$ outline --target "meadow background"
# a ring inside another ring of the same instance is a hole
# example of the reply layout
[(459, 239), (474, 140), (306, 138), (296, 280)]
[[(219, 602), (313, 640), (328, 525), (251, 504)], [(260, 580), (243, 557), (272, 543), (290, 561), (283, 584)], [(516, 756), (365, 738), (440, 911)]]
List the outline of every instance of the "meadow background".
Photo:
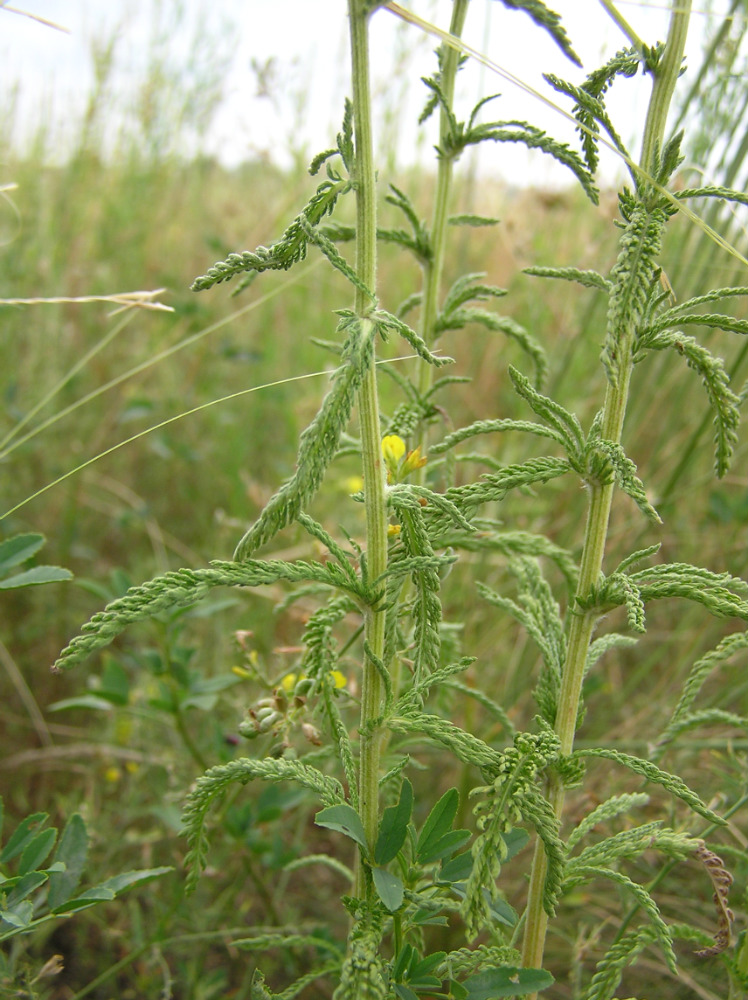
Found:
[[(95, 295), (159, 287), (173, 314), (135, 310), (112, 317), (110, 304), (0, 305), (0, 495), (4, 513), (100, 452), (173, 416), (252, 387), (260, 388), (158, 428), (54, 486), (0, 521), (0, 537), (37, 530), (49, 539), (39, 560), (70, 568), (75, 582), (0, 594), (0, 782), (7, 831), (30, 811), (47, 810), (56, 824), (80, 810), (92, 834), (87, 880), (132, 868), (174, 864), (176, 871), (149, 886), (6, 946), (0, 957), (0, 995), (75, 1000), (84, 997), (247, 998), (254, 959), (230, 946), (231, 928), (308, 921), (341, 892), (333, 874), (285, 867), (303, 853), (329, 846), (324, 831), (313, 827), (303, 793), (280, 786), (231, 793), (216, 817), (210, 868), (192, 900), (184, 901), (179, 812), (185, 789), (203, 767), (238, 756), (236, 724), (259, 690), (252, 669), (275, 681), (292, 671), (305, 604), (276, 609), (282, 589), (215, 598), (197, 608), (130, 631), (105, 654), (71, 675), (53, 676), (48, 668), (69, 637), (105, 601), (159, 571), (228, 557), (247, 524), (294, 466), (298, 435), (315, 412), (334, 359), (315, 340), (329, 340), (350, 294), (342, 279), (313, 256), (293, 276), (268, 274), (234, 299), (229, 286), (195, 296), (188, 285), (216, 259), (275, 239), (316, 185), (304, 170), (311, 150), (295, 148), (290, 130), (284, 167), (261, 155), (230, 169), (198, 147), (221, 98), (220, 72), (201, 79), (198, 60), (166, 80), (155, 56), (134, 84), (130, 114), (112, 140), (109, 76), (118, 37), (96, 42), (97, 85), (62, 160), (47, 122), (19, 149), (11, 95), (0, 118), (1, 185), (17, 185), (0, 204), (0, 299)], [(454, 233), (452, 274), (478, 270), (510, 293), (501, 306), (545, 345), (550, 361), (548, 391), (588, 420), (602, 377), (598, 359), (604, 321), (603, 303), (570, 285), (544, 284), (520, 272), (535, 263), (608, 269), (616, 257), (615, 192), (605, 191), (597, 210), (572, 188), (530, 189), (466, 170), (458, 180), (460, 209), (500, 218), (497, 228)], [(628, 449), (664, 519), (664, 556), (745, 577), (748, 570), (748, 451), (743, 437), (729, 476), (713, 483), (710, 422), (696, 375), (652, 362), (635, 382), (625, 433)], [(586, 690), (589, 720), (578, 745), (604, 743), (641, 753), (663, 726), (691, 663), (734, 626), (667, 602), (648, 611), (649, 632), (635, 648), (605, 660)], [(703, 61), (693, 66), (681, 96), (691, 165), (708, 164), (709, 181), (745, 188), (748, 123), (742, 16), (705, 18)], [(527, 716), (536, 652), (514, 624), (476, 602), (462, 564), (445, 592), (445, 619), (462, 623), (462, 648), (477, 656), (483, 682), (517, 722)], [(525, 415), (508, 387), (507, 364), (524, 365), (520, 352), (493, 333), (470, 329), (446, 335), (440, 345), (470, 382), (450, 390), (450, 420)], [(701, 730), (669, 752), (671, 765), (707, 800), (732, 813), (725, 849), (746, 847), (746, 734)], [(684, 218), (673, 223), (663, 259), (674, 292), (745, 283), (740, 265)], [(585, 504), (577, 489), (556, 485), (504, 502), (500, 516), (515, 527), (547, 534), (560, 545), (576, 545)], [(617, 902), (579, 892), (574, 919), (549, 945), (585, 963), (594, 951), (596, 930), (614, 917)], [(334, 466), (313, 513), (363, 538), (360, 509), (348, 499), (356, 469), (342, 460)], [(382, 303), (391, 310), (417, 287), (417, 271), (386, 247), (381, 262)], [(655, 540), (632, 506), (620, 500), (613, 511), (610, 558)], [(748, 681), (745, 671), (729, 666), (705, 687), (709, 706), (746, 713)], [(710, 894), (681, 867), (657, 897), (673, 915), (694, 892), (710, 928)], [(699, 332), (713, 351), (726, 357), (738, 390), (748, 376), (747, 345), (716, 331)], [(432, 174), (400, 163), (393, 153), (379, 182), (394, 181), (428, 206)], [(684, 982), (670, 996), (716, 998), (719, 985), (685, 955)], [(706, 206), (704, 217), (746, 254), (745, 220)], [(490, 740), (492, 719), (478, 706), (457, 699), (449, 710)], [(502, 561), (481, 556), (480, 578), (502, 587)], [(313, 550), (292, 528), (280, 536), (285, 556)], [(53, 954), (63, 955), (63, 971), (31, 982)], [(598, 766), (601, 799), (611, 793), (611, 774)], [(443, 788), (473, 778), (442, 769)], [(385, 407), (397, 403), (395, 386), (382, 377)], [(645, 957), (634, 987), (646, 996), (648, 961)], [(746, 883), (746, 864), (732, 856), (737, 887)], [(190, 134), (194, 149), (186, 158), (174, 136)], [(574, 997), (574, 981), (558, 982), (559, 997)], [(279, 971), (304, 958), (277, 954)], [(506, 440), (501, 460), (511, 463), (516, 443)], [(652, 983), (668, 972), (651, 959)], [(294, 97), (303, 115), (304, 89), (300, 80)], [(21, 432), (13, 429), (49, 396)], [(346, 682), (356, 698), (354, 662)], [(719, 55), (708, 43), (721, 32)], [(395, 134), (404, 122), (384, 122)]]

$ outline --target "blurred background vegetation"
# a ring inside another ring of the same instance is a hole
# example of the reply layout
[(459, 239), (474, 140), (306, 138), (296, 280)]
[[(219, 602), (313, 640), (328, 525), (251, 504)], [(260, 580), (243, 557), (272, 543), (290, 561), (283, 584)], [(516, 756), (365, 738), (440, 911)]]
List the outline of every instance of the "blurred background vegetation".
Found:
[[(105, 600), (165, 569), (228, 557), (246, 525), (294, 466), (297, 437), (317, 408), (333, 358), (313, 342), (334, 338), (335, 309), (350, 305), (343, 281), (313, 257), (293, 275), (268, 275), (234, 299), (229, 286), (201, 296), (188, 291), (192, 278), (229, 252), (271, 242), (285, 227), (314, 187), (298, 149), (283, 171), (263, 157), (229, 170), (199, 148), (222, 94), (219, 64), (194, 58), (182, 75), (159, 60), (157, 38), (133, 95), (131, 116), (112, 143), (109, 76), (118, 38), (95, 42), (96, 87), (66, 159), (54, 158), (50, 130), (40, 125), (30, 150), (17, 151), (12, 98), (0, 120), (3, 165), (0, 183), (18, 185), (0, 209), (3, 238), (0, 299), (90, 295), (160, 287), (174, 314), (135, 311), (111, 317), (108, 304), (2, 306), (0, 342), (0, 493), (4, 513), (97, 453), (182, 412), (254, 386), (263, 387), (159, 428), (59, 484), (0, 521), (0, 536), (39, 530), (49, 538), (44, 559), (72, 569), (74, 583), (0, 594), (0, 781), (8, 831), (21, 816), (43, 808), (56, 821), (81, 810), (93, 835), (89, 865), (95, 878), (131, 867), (175, 864), (176, 872), (129, 896), (9, 945), (0, 956), (0, 996), (248, 998), (253, 959), (230, 945), (232, 929), (312, 921), (343, 892), (339, 877), (325, 869), (286, 870), (287, 862), (327, 845), (326, 833), (312, 826), (304, 794), (278, 785), (232, 794), (217, 813), (211, 867), (192, 901), (183, 898), (179, 812), (185, 789), (203, 768), (244, 752), (234, 734), (244, 709), (268, 686), (293, 670), (306, 602), (276, 610), (281, 589), (224, 597), (127, 633), (108, 653), (73, 675), (53, 677), (48, 668), (63, 644)], [(616, 255), (615, 192), (606, 192), (595, 210), (574, 190), (532, 190), (465, 173), (458, 208), (500, 218), (496, 229), (455, 231), (449, 279), (477, 270), (510, 293), (499, 305), (542, 342), (551, 361), (547, 388), (588, 423), (603, 396), (598, 358), (605, 316), (596, 294), (524, 276), (520, 269), (533, 263), (609, 269)], [(744, 442), (725, 481), (712, 480), (711, 433), (703, 394), (694, 373), (652, 359), (638, 371), (624, 440), (664, 521), (665, 557), (747, 575), (748, 477)], [(633, 649), (607, 657), (589, 681), (583, 742), (643, 750), (665, 724), (690, 665), (736, 624), (710, 622), (702, 611), (660, 606), (649, 611), (649, 633)], [(748, 134), (742, 18), (714, 18), (701, 65), (690, 72), (682, 103), (691, 164), (708, 164), (709, 180), (744, 188)], [(445, 618), (461, 624), (460, 643), (477, 661), (473, 669), (518, 723), (529, 722), (528, 683), (537, 666), (535, 650), (513, 623), (476, 602), (471, 580), (509, 588), (498, 558), (458, 565), (445, 586)], [(746, 734), (701, 730), (667, 753), (664, 763), (720, 809), (732, 812), (733, 830), (720, 834), (738, 886), (745, 886)], [(445, 335), (441, 347), (471, 381), (452, 388), (445, 420), (457, 425), (482, 417), (527, 416), (509, 388), (507, 365), (527, 366), (517, 348), (480, 328)], [(679, 299), (716, 286), (746, 283), (739, 262), (717, 248), (685, 218), (673, 222), (664, 258), (667, 277)], [(584, 507), (577, 488), (564, 482), (504, 503), (497, 513), (510, 526), (540, 532), (577, 551)], [(589, 969), (600, 932), (618, 920), (619, 902), (603, 894), (567, 900), (569, 919), (550, 947)], [(359, 509), (348, 497), (357, 466), (347, 458), (334, 467), (313, 512), (329, 526), (364, 535)], [(658, 897), (666, 914), (676, 919), (685, 897), (711, 928), (710, 890), (700, 875), (677, 869), (664, 881)], [(624, 498), (615, 507), (609, 561), (657, 539)], [(382, 251), (381, 296), (389, 310), (418, 288), (419, 273), (387, 247)], [(746, 712), (748, 684), (744, 669), (726, 667), (705, 686), (710, 706)], [(671, 997), (720, 997), (721, 977), (683, 952), (685, 985), (672, 985)], [(738, 391), (748, 374), (745, 344), (716, 331), (698, 330), (712, 350), (726, 357)], [(430, 174), (389, 163), (379, 182), (394, 181), (429, 211)], [(445, 698), (444, 707), (499, 746), (503, 733), (476, 704)], [(704, 217), (746, 254), (744, 222), (705, 205)], [(654, 957), (626, 985), (643, 996), (669, 974)], [(502, 463), (527, 457), (527, 443), (507, 438), (495, 444)], [(276, 955), (279, 980), (305, 966), (305, 955)], [(290, 530), (281, 535), (286, 554), (312, 552), (308, 539)], [(53, 976), (36, 978), (51, 955), (63, 955), (64, 969)], [(439, 781), (469, 788), (477, 774), (442, 773)], [(384, 407), (399, 403), (396, 383), (383, 376)], [(18, 434), (14, 429), (57, 386), (58, 390)], [(600, 795), (608, 797), (615, 777), (599, 769)], [(189, 135), (196, 152), (185, 159), (177, 136)], [(350, 702), (357, 696), (354, 658), (347, 679)], [(524, 895), (522, 878), (505, 886), (510, 899)], [(574, 981), (560, 981), (557, 996), (574, 997)], [(309, 987), (308, 997), (327, 996), (324, 983)], [(429, 756), (414, 746), (413, 755), (428, 770)], [(321, 377), (270, 385), (314, 372)]]

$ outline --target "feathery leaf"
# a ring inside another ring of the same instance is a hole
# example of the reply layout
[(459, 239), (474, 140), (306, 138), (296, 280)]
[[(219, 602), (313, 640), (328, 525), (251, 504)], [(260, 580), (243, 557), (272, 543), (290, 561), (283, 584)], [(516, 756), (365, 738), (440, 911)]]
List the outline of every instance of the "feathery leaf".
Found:
[(350, 190), (350, 183), (346, 180), (327, 180), (321, 184), (302, 212), (290, 225), (279, 240), (268, 248), (261, 246), (255, 250), (229, 254), (225, 260), (217, 262), (205, 274), (192, 281), (191, 290), (196, 291), (206, 290), (243, 272), (261, 272), (267, 270), (286, 270), (306, 257), (309, 227), (316, 227), (324, 217), (332, 212), (339, 197)]
[(95, 614), (61, 653), (53, 667), (54, 672), (73, 667), (94, 651), (106, 646), (130, 624), (149, 619), (166, 610), (189, 606), (202, 600), (213, 587), (224, 586), (253, 587), (267, 585), (283, 580), (290, 582), (312, 581), (332, 587), (347, 590), (360, 598), (364, 593), (359, 582), (354, 584), (349, 575), (336, 566), (302, 561), (291, 563), (274, 560), (260, 561), (248, 560), (242, 563), (213, 561), (208, 568), (195, 570), (183, 569), (168, 572), (139, 586), (131, 587), (124, 596), (111, 602), (102, 611)]
[(675, 797), (680, 799), (701, 816), (711, 822), (721, 826), (725, 821), (715, 813), (677, 776), (662, 770), (649, 761), (608, 748), (592, 748), (588, 749), (578, 749), (572, 752), (569, 759), (576, 761), (586, 758), (599, 758), (611, 760), (622, 765), (649, 781), (661, 786)]
[(267, 781), (292, 780), (315, 792), (323, 804), (330, 806), (344, 802), (345, 798), (342, 786), (336, 779), (325, 775), (317, 769), (298, 760), (267, 758), (257, 760), (238, 758), (226, 764), (217, 765), (198, 778), (185, 803), (182, 818), (183, 826), (190, 848), (186, 861), (191, 869), (187, 879), (187, 892), (195, 889), (200, 873), (206, 863), (208, 843), (205, 827), (206, 815), (214, 799), (229, 785), (235, 782), (245, 783), (254, 779)]
[(323, 400), (319, 411), (300, 438), (296, 472), (270, 500), (255, 523), (245, 534), (237, 546), (234, 559), (247, 560), (252, 553), (295, 519), (319, 488), (326, 470), (336, 453), (341, 435), (349, 420), (359, 386), (373, 361), (373, 340), (376, 327), (371, 321), (346, 313), (341, 321), (340, 327), (349, 331), (342, 355), (343, 363), (333, 375), (331, 388)]

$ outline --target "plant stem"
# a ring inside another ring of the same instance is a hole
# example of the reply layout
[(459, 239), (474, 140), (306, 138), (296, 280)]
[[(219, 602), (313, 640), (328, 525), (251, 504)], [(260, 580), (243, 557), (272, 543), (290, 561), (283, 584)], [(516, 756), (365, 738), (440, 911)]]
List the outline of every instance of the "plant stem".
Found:
[[(368, 39), (368, 16), (364, 0), (349, 0), (355, 147), (355, 173), (357, 214), (356, 237), (356, 272), (366, 288), (376, 289), (376, 198), (372, 143)], [(376, 373), (372, 362), (359, 392), (359, 410), (365, 491), (367, 572), (370, 581), (380, 577), (387, 567), (387, 518)], [(375, 843), (379, 814), (379, 764), (382, 730), (375, 725), (382, 712), (383, 683), (375, 664), (365, 656), (363, 665), (359, 778), (359, 803), (362, 821), (369, 845)], [(365, 617), (365, 638), (370, 650), (381, 662), (384, 651), (385, 614), (383, 610), (369, 607)], [(371, 323), (366, 317), (373, 307), (365, 293), (356, 289), (355, 310), (363, 323)], [(366, 895), (368, 882), (364, 865), (358, 864), (356, 893), (360, 899)]]
[(672, 10), (666, 46), (655, 75), (652, 93), (649, 104), (642, 149), (641, 166), (645, 171), (651, 172), (653, 168), (655, 150), (662, 147), (667, 117), (674, 90), (681, 70), (690, 16), (691, 0), (674, 0)]
[[(583, 681), (591, 638), (599, 616), (595, 610), (581, 613), (576, 610), (597, 584), (601, 575), (614, 486), (613, 482), (606, 484), (590, 483), (590, 496), (579, 580), (572, 611), (555, 725), (562, 757), (569, 755), (573, 747)], [(661, 148), (669, 105), (680, 69), (688, 26), (690, 0), (673, 7), (665, 52), (656, 73), (646, 122), (641, 165), (646, 172), (653, 171), (655, 150)], [(633, 360), (635, 328), (626, 322), (618, 332), (618, 378), (607, 385), (601, 433), (603, 439), (620, 444), (628, 396)], [(537, 968), (542, 966), (548, 920), (542, 901), (548, 861), (541, 841), (537, 840), (529, 887), (523, 948), (523, 966)], [(549, 777), (548, 798), (558, 820), (562, 818), (565, 795), (563, 781), (556, 772)]]
[(634, 30), (615, 7), (611, 0), (600, 0), (601, 4), (611, 18), (617, 25), (630, 42), (641, 52), (644, 47), (644, 43)]
[[(453, 179), (454, 156), (445, 156), (438, 159), (436, 188), (430, 236), (432, 258), (423, 265), (423, 300), (421, 322), (421, 336), (430, 347), (435, 339), (435, 325), (438, 313), (446, 247), (446, 240)], [(441, 90), (449, 107), (453, 106), (456, 73), (459, 65), (460, 54), (458, 50), (444, 43), (442, 50)], [(455, 0), (449, 32), (456, 37), (461, 37), (470, 0)], [(425, 363), (420, 363), (418, 390), (422, 399), (433, 385), (433, 366)], [(445, 109), (440, 107), (440, 145), (444, 148), (450, 125)], [(427, 428), (424, 422), (421, 426), (419, 445), (425, 455), (427, 442)], [(420, 482), (425, 481), (425, 467), (419, 471)]]

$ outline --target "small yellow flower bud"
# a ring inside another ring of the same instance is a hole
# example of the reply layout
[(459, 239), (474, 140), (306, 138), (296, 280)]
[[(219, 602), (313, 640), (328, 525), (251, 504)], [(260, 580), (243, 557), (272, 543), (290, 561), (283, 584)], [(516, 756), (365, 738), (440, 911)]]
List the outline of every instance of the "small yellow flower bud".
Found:
[(419, 447), (408, 453), (401, 467), (400, 473), (403, 478), (412, 472), (424, 466), (427, 462), (427, 458), (421, 454)]
[(386, 435), (382, 441), (382, 453), (387, 471), (388, 482), (392, 483), (397, 482), (399, 478), (398, 474), (399, 464), (406, 451), (406, 445), (402, 438), (396, 435)]
[(292, 672), (283, 677), (280, 686), (285, 692), (290, 693), (293, 691), (298, 681), (304, 679), (304, 674), (298, 675)]

